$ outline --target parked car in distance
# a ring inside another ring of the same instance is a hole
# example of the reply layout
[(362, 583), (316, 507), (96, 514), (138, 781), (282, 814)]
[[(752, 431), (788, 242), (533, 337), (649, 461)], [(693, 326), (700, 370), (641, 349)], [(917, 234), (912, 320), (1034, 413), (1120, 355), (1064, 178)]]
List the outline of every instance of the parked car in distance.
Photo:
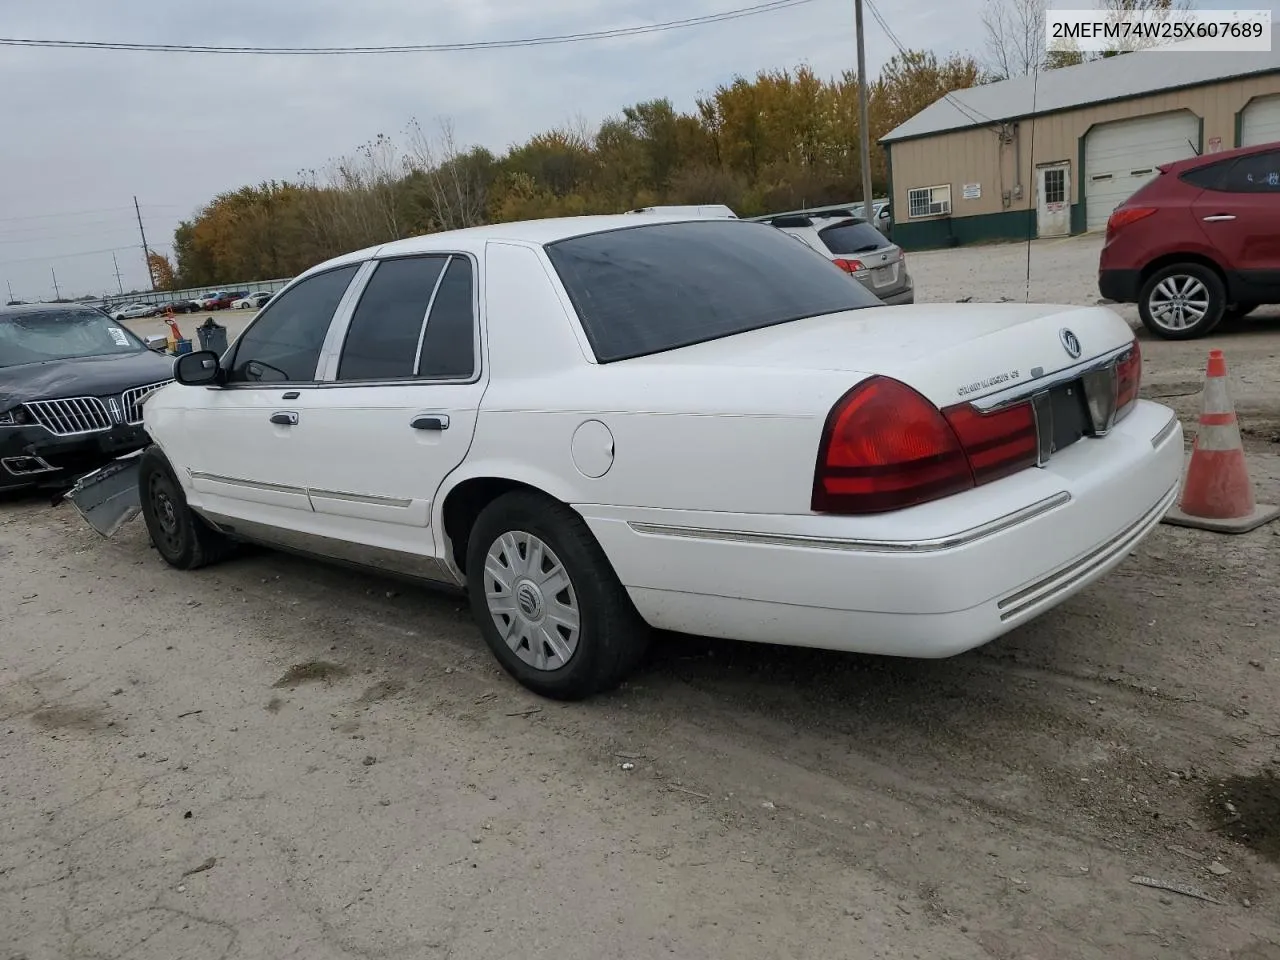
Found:
[(1099, 262), (1099, 289), (1103, 297), (1117, 302), (1137, 303), (1142, 323), (1155, 336), (1171, 340), (1193, 339), (1211, 333), (1222, 321), (1242, 318), (1263, 304), (1280, 303), (1280, 143), (1270, 143), (1191, 158), (1159, 167), (1159, 173), (1111, 213)]
[(163, 303), (158, 306), (158, 310), (160, 314), (164, 314), (171, 310), (176, 314), (183, 314), (195, 312), (200, 308), (192, 301), (188, 300), (176, 300)]
[(111, 315), (118, 322), (130, 319), (146, 318), (155, 316), (160, 312), (156, 304), (138, 302), (121, 307), (112, 308)]
[(891, 306), (914, 303), (914, 283), (908, 271), (903, 251), (866, 221), (853, 216), (848, 210), (828, 209), (821, 212), (795, 211), (751, 219), (769, 224), (801, 240), (861, 283), (880, 300)]
[(151, 350), (135, 335), (92, 306), (50, 304), (0, 308), (0, 491), (69, 482), (119, 456), (145, 447), (149, 442), (142, 428), (142, 404), (154, 391), (172, 380), (172, 360)]
[(237, 290), (239, 291), (220, 291), (202, 301), (202, 309), (209, 310), (216, 310), (227, 309), (235, 301), (247, 295), (247, 291)]
[(532, 690), (554, 698), (581, 698), (620, 682), (640, 659), (651, 629), (896, 656), (946, 657), (985, 643), (1048, 610), (1112, 569), (1153, 529), (1177, 495), (1183, 462), (1182, 428), (1170, 408), (1137, 398), (1142, 358), (1131, 328), (1109, 308), (1022, 304), (932, 304), (890, 308), (785, 233), (757, 222), (620, 215), (500, 224), (391, 242), (327, 261), (294, 279), (254, 318), (224, 356), (197, 351), (174, 362), (177, 381), (145, 404), (145, 428), (156, 443), (137, 458), (132, 489), (160, 558), (185, 570), (225, 558), (238, 540), (262, 543), (465, 589), (484, 638), (503, 668)]
[(230, 304), (230, 309), (261, 309), (272, 297), (271, 293), (263, 291), (259, 291), (240, 298)]

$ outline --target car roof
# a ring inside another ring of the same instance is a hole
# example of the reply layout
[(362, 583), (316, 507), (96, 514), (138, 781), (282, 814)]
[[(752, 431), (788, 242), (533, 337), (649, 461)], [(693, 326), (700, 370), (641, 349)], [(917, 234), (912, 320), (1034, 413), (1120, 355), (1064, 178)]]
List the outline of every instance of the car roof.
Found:
[(1207, 153), (1166, 164), (1159, 165), (1161, 170), (1168, 172), (1182, 172), (1215, 163), (1264, 152), (1280, 150), (1280, 142), (1270, 142), (1250, 146), (1234, 148), (1213, 153)]
[(564, 240), (622, 229), (641, 229), (662, 224), (687, 223), (750, 224), (750, 221), (727, 218), (712, 218), (654, 212), (641, 217), (629, 214), (584, 216), (508, 222), (440, 232), (402, 239), (348, 253), (316, 265), (300, 276), (370, 259), (463, 249), (479, 250), (487, 243), (493, 241), (544, 246)]
[(41, 303), (37, 304), (24, 304), (17, 306), (0, 306), (0, 320), (11, 319), (24, 316), (32, 316), (75, 313), (82, 313), (102, 317), (101, 311), (96, 308), (79, 303)]

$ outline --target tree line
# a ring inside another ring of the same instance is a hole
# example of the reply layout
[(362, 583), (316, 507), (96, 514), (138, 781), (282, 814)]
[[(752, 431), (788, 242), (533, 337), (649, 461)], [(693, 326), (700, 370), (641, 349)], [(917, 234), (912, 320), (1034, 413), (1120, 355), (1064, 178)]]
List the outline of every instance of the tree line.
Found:
[[(448, 120), (429, 129), (414, 119), (397, 137), (381, 134), (352, 153), (283, 181), (271, 181), (220, 194), (177, 228), (174, 239), (175, 263), (152, 262), (157, 285), (171, 289), (291, 276), (333, 255), (403, 237), (494, 222), (621, 211), (657, 204), (725, 203), (744, 216), (811, 205), (854, 201), (860, 197), (858, 77), (850, 72), (826, 81), (804, 66), (735, 79), (696, 101), (696, 110), (681, 113), (665, 98), (634, 104), (595, 127), (580, 120), (540, 133), (500, 154), (458, 143)], [(908, 51), (891, 59), (868, 86), (869, 126), (873, 142), (945, 94), (986, 80), (984, 68), (972, 57)], [(888, 188), (884, 151), (873, 147), (870, 170), (877, 197)]]
[[(735, 79), (697, 100), (693, 112), (678, 112), (668, 98), (633, 104), (594, 127), (581, 119), (535, 135), (498, 155), (484, 147), (460, 145), (448, 120), (428, 129), (413, 119), (397, 137), (380, 135), (353, 152), (286, 180), (265, 182), (218, 195), (174, 231), (174, 262), (153, 255), (151, 275), (160, 290), (289, 277), (334, 255), (403, 237), (494, 222), (621, 211), (657, 204), (724, 203), (743, 216), (861, 199), (857, 75), (849, 71), (826, 81), (804, 65)], [(1083, 61), (1079, 51), (1045, 50), (1045, 0), (987, 0), (984, 17), (986, 44), (983, 58), (906, 50), (891, 59), (868, 85), (872, 185), (878, 197), (889, 188), (886, 157), (875, 141), (952, 90)], [(1121, 11), (1185, 8), (1189, 0), (1101, 0), (1104, 8)]]

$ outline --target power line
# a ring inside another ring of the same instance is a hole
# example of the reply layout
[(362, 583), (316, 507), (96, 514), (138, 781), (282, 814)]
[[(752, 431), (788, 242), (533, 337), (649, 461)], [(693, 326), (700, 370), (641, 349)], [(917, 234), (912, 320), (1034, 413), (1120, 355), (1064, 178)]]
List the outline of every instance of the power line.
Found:
[[(103, 208), (91, 210), (73, 211), (14, 217), (0, 217), (0, 223), (15, 222), (23, 222), (33, 220), (110, 213), (121, 211), (133, 212), (134, 207), (130, 206)], [(150, 203), (147, 207), (157, 209), (179, 209), (183, 205), (171, 204), (160, 204)]]
[[(974, 108), (965, 106), (950, 92), (945, 92), (943, 98), (975, 125), (983, 126), (1000, 122), (989, 117)], [(907, 50), (888, 25), (884, 18), (872, 0), (865, 0), (868, 8), (887, 37), (902, 56), (906, 58)]]
[[(137, 243), (123, 246), (64, 254), (37, 256), (0, 261), (0, 265), (35, 262), (44, 262), (54, 260), (67, 259), (102, 254), (107, 254), (119, 251), (135, 251), (141, 249)], [(151, 245), (157, 247), (171, 247), (171, 243), (165, 242)]]
[(504, 40), (425, 44), (336, 47), (257, 47), (184, 44), (13, 38), (0, 38), (0, 45), (20, 47), (124, 51), (140, 52), (263, 55), (300, 55), (317, 56), (456, 52), (563, 44), (644, 35), (734, 20), (813, 3), (817, 0), (770, 0), (756, 5), (701, 16), (631, 27), (611, 28), (579, 33)]

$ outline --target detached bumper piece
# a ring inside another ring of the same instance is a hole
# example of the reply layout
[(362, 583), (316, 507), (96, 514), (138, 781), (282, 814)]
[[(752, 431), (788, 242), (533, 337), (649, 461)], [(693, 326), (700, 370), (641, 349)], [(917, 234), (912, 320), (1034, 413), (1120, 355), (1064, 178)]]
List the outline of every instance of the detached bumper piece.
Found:
[(140, 497), (138, 487), (139, 466), (142, 451), (138, 451), (81, 478), (66, 497), (89, 525), (103, 537), (111, 537), (124, 525), (140, 513)]

